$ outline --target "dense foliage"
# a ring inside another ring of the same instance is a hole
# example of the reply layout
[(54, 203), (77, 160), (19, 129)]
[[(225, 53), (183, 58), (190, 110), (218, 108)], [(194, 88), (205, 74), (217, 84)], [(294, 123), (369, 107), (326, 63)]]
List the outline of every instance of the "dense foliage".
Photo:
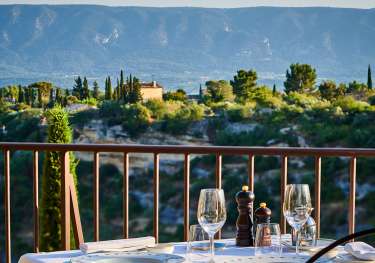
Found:
[[(95, 83), (85, 98), (69, 89), (62, 89), (46, 83), (33, 84), (26, 87), (16, 85), (0, 88), (0, 123), (4, 127), (0, 137), (2, 141), (46, 141), (47, 136), (42, 117), (46, 109), (57, 104), (65, 105), (82, 104), (92, 106), (84, 110), (70, 113), (69, 118), (74, 130), (74, 141), (85, 140), (99, 142), (130, 143), (186, 143), (240, 146), (347, 147), (375, 147), (375, 105), (375, 92), (369, 85), (356, 81), (339, 84), (327, 79), (316, 84), (316, 71), (311, 65), (292, 64), (287, 73), (284, 91), (257, 84), (257, 73), (253, 70), (239, 70), (230, 82), (223, 80), (210, 80), (202, 87), (199, 95), (191, 96), (181, 89), (164, 93), (163, 99), (152, 99), (144, 102), (139, 96), (136, 100), (130, 100), (129, 87), (135, 87), (140, 81), (131, 75), (126, 78), (122, 72), (113, 89), (110, 77), (106, 78), (104, 94)], [(346, 214), (347, 182), (347, 160), (340, 158), (322, 158), (322, 200), (323, 218), (322, 231), (328, 236), (335, 237), (346, 232)], [(183, 189), (182, 183), (183, 165), (174, 159), (170, 169), (167, 162), (162, 164), (161, 179), (160, 233), (162, 241), (180, 240), (182, 236), (182, 227), (179, 221)], [(121, 206), (122, 161), (110, 155), (108, 162), (103, 161), (101, 168), (101, 186), (103, 197), (101, 213), (103, 224), (103, 238), (120, 238)], [(130, 226), (132, 236), (149, 235), (152, 231), (152, 209), (148, 206), (152, 165), (152, 161), (132, 169), (131, 196), (132, 215)], [(278, 198), (270, 193), (279, 192), (279, 176), (280, 160), (275, 157), (256, 156), (255, 202), (267, 201), (273, 211), (275, 222), (280, 215)], [(228, 221), (224, 230), (229, 238), (236, 218), (236, 205), (231, 198), (243, 183), (247, 182), (247, 160), (242, 156), (225, 156), (223, 163), (223, 184), (228, 200)], [(360, 158), (358, 162), (358, 189), (364, 189), (358, 197), (358, 221), (360, 226), (375, 223), (375, 213), (372, 200), (374, 180), (372, 174), (374, 163), (371, 159)], [(89, 230), (84, 233), (87, 240), (91, 239), (91, 190), (92, 162), (88, 156), (78, 166), (81, 210), (83, 223)], [(213, 185), (215, 159), (210, 156), (195, 156), (191, 164), (192, 211), (200, 188)], [(287, 182), (307, 182), (313, 187), (313, 160), (306, 158), (290, 158)], [(48, 153), (44, 159), (45, 169), (58, 173), (58, 157)], [(17, 167), (20, 177), (27, 172), (21, 167)], [(53, 108), (52, 112), (60, 112), (61, 108)], [(371, 80), (371, 69), (368, 73), (368, 80)], [(57, 225), (49, 224), (54, 229), (58, 229)], [(60, 142), (73, 136), (70, 130), (70, 135)], [(28, 159), (24, 156), (18, 160)], [(175, 220), (172, 224), (168, 218)]]

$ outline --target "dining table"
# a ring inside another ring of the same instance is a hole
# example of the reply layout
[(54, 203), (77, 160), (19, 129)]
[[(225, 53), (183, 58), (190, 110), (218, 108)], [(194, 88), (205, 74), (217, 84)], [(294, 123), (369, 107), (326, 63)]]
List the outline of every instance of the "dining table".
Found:
[[(214, 262), (223, 263), (235, 262), (248, 263), (257, 262), (266, 263), (271, 262), (275, 263), (298, 262), (305, 262), (310, 258), (312, 254), (302, 250), (298, 255), (290, 247), (282, 246), (278, 253), (257, 253), (255, 247), (239, 247), (235, 245), (235, 239), (225, 239), (221, 240), (215, 240), (215, 242), (225, 243), (225, 247), (215, 251)], [(21, 256), (18, 263), (66, 263), (75, 262), (74, 259), (86, 256), (81, 250), (71, 250), (69, 251), (41, 252), (39, 253), (28, 253)], [(172, 244), (173, 248), (169, 253), (176, 255), (182, 258), (182, 261), (178, 261), (179, 262), (209, 262), (209, 255), (207, 251), (196, 251), (193, 253), (187, 253), (187, 242), (177, 242)], [(337, 247), (337, 256), (331, 258), (329, 257), (323, 257), (317, 262), (364, 262), (362, 261), (356, 261), (356, 259), (345, 252), (343, 247)], [(177, 261), (171, 261), (171, 263), (177, 262)]]

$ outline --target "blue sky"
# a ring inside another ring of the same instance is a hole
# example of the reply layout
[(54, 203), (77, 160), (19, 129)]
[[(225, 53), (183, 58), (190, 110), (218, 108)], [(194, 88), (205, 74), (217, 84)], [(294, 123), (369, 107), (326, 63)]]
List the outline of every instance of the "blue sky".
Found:
[(289, 6), (293, 7), (308, 6), (326, 6), (333, 7), (356, 8), (375, 8), (375, 0), (52, 0), (0, 0), (0, 4), (94, 4), (114, 6), (154, 6), (158, 7), (177, 6), (213, 7), (222, 8), (244, 7), (255, 6)]

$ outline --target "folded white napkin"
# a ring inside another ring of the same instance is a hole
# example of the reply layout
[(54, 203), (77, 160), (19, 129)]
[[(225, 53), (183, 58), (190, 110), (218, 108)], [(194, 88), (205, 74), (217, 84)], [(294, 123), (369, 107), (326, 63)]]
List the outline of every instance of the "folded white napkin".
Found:
[(84, 243), (80, 245), (80, 250), (85, 253), (105, 252), (118, 251), (133, 251), (141, 249), (148, 247), (155, 247), (155, 237), (140, 237), (142, 238), (121, 239), (117, 240), (113, 240), (94, 242), (90, 242)]
[(346, 252), (359, 259), (364, 260), (375, 260), (375, 248), (363, 242), (349, 242), (351, 243), (347, 243), (344, 248)]

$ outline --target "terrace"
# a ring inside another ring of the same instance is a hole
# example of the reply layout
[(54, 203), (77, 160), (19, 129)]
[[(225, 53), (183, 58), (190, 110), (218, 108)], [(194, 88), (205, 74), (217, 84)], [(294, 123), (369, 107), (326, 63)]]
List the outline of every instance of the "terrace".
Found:
[[(123, 238), (129, 238), (129, 194), (129, 154), (138, 153), (147, 153), (153, 155), (153, 230), (152, 234), (158, 242), (159, 234), (159, 172), (160, 154), (171, 154), (184, 156), (183, 182), (184, 196), (183, 204), (184, 218), (184, 240), (187, 240), (189, 229), (190, 198), (189, 194), (190, 180), (190, 157), (194, 154), (212, 155), (216, 157), (215, 172), (215, 184), (217, 188), (222, 188), (222, 161), (227, 155), (248, 156), (248, 183), (250, 191), (254, 191), (254, 172), (256, 167), (255, 156), (275, 156), (281, 159), (280, 176), (280, 191), (273, 194), (281, 196), (281, 205), (283, 201), (283, 193), (288, 181), (288, 157), (313, 157), (315, 161), (314, 213), (313, 215), (317, 223), (317, 235), (320, 236), (321, 186), (322, 157), (345, 157), (350, 159), (349, 176), (348, 223), (348, 234), (354, 233), (355, 229), (356, 195), (356, 178), (357, 158), (370, 158), (375, 156), (375, 149), (341, 148), (286, 148), (264, 147), (230, 147), (208, 146), (171, 146), (137, 145), (91, 144), (59, 144), (37, 143), (0, 143), (4, 156), (4, 170), (3, 174), (4, 200), (5, 232), (0, 234), (5, 236), (5, 262), (10, 263), (12, 259), (11, 212), (10, 184), (12, 179), (10, 167), (11, 159), (11, 153), (15, 151), (27, 151), (33, 153), (33, 176), (33, 197), (34, 251), (39, 252), (40, 241), (39, 236), (39, 198), (38, 179), (39, 169), (38, 162), (40, 152), (55, 151), (61, 153), (62, 189), (61, 194), (62, 204), (61, 208), (62, 220), (61, 224), (62, 230), (61, 250), (70, 250), (71, 230), (71, 221), (77, 245), (84, 242), (84, 234), (82, 228), (78, 202), (69, 171), (69, 152), (85, 152), (93, 155), (93, 221), (94, 241), (100, 240), (99, 229), (99, 197), (100, 193), (99, 180), (100, 153), (118, 153), (123, 154), (123, 200), (122, 204), (123, 220)], [(281, 216), (280, 225), (282, 234), (286, 232), (286, 220)]]

